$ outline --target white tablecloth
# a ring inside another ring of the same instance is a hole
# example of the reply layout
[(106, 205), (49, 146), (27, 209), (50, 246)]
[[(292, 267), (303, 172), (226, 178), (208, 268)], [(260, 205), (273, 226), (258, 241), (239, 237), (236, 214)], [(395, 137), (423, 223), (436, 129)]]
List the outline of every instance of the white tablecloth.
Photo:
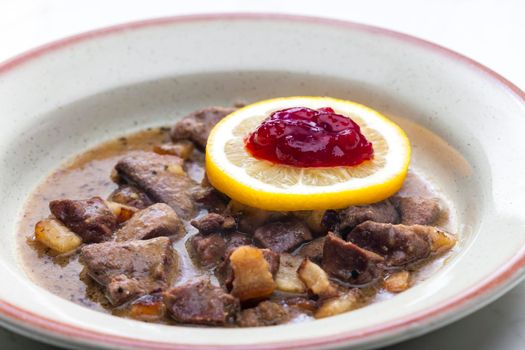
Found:
[[(0, 0), (0, 62), (31, 48), (59, 38), (99, 27), (146, 18), (197, 13), (226, 12), (275, 12), (338, 18), (380, 26), (417, 36), (453, 49), (478, 61), (499, 73), (525, 90), (525, 0), (519, 0), (359, 0), (328, 0), (318, 1), (296, 0), (201, 0), (185, 1), (163, 0), (134, 1), (104, 0), (76, 1), (72, 0)], [(390, 347), (392, 349), (434, 349), (525, 350), (525, 283), (522, 283), (502, 298), (478, 312), (458, 322), (422, 337)], [(0, 350), (21, 349), (55, 349), (54, 347), (38, 343), (0, 328)]]

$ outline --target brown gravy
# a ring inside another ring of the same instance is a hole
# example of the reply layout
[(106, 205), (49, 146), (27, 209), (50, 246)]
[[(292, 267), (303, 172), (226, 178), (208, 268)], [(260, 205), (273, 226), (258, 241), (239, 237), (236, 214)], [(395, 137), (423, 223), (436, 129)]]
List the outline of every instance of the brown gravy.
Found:
[[(19, 249), (25, 269), (32, 280), (36, 283), (55, 294), (73, 302), (104, 312), (119, 314), (118, 310), (111, 309), (99, 288), (82, 273), (83, 267), (78, 260), (78, 252), (67, 256), (52, 256), (47, 248), (33, 240), (35, 223), (49, 215), (49, 201), (60, 198), (80, 199), (95, 196), (107, 197), (117, 186), (110, 178), (112, 170), (118, 159), (125, 155), (138, 150), (152, 150), (153, 146), (169, 140), (168, 128), (151, 128), (144, 131), (128, 135), (102, 144), (81, 154), (54, 172), (38, 186), (27, 201), (18, 232)], [(180, 256), (180, 276), (172, 283), (179, 284), (199, 275), (209, 274), (213, 280), (214, 276), (205, 270), (201, 270), (193, 264), (186, 251), (185, 240), (198, 231), (186, 222), (187, 236), (173, 244)], [(438, 196), (423, 178), (410, 171), (401, 193), (408, 195)], [(200, 182), (204, 174), (202, 153), (195, 151), (192, 161), (187, 162), (186, 170), (193, 179)], [(415, 282), (423, 279), (440, 267), (450, 253), (427, 264), (414, 274)], [(442, 203), (443, 213), (437, 224), (440, 228), (449, 229), (454, 227), (453, 218), (449, 214), (446, 203)], [(371, 286), (369, 302), (384, 300), (390, 298), (393, 294), (383, 291), (376, 294), (375, 288)], [(298, 322), (311, 318), (303, 314), (292, 320)]]

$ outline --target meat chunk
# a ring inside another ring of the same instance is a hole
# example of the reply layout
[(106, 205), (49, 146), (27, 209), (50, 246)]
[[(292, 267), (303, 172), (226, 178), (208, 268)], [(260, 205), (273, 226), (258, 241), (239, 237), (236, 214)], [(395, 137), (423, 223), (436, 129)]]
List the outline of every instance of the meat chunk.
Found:
[(264, 259), (266, 260), (269, 266), (269, 269), (273, 277), (274, 275), (274, 278), (279, 269), (280, 263), (280, 254), (276, 253), (273, 251), (269, 249), (262, 249)]
[(322, 267), (330, 276), (354, 285), (360, 285), (368, 283), (379, 277), (381, 273), (381, 268), (377, 265), (383, 262), (383, 258), (375, 253), (361, 248), (350, 242), (346, 242), (332, 233), (329, 233), (324, 244)]
[(431, 243), (430, 239), (424, 232), (424, 226), (416, 225), (409, 226), (400, 224), (396, 225), (368, 221), (359, 225), (347, 235), (346, 239), (363, 248), (374, 252), (384, 257), (386, 266), (401, 266), (429, 256), (431, 252)]
[(189, 140), (195, 143), (196, 146), (202, 150), (205, 149), (208, 137), (211, 130), (219, 121), (227, 115), (235, 111), (235, 108), (213, 107), (208, 107), (194, 112), (175, 123), (171, 131), (171, 137), (173, 141), (185, 140)]
[(417, 224), (422, 225), (429, 225), (436, 221), (440, 213), (440, 208), (438, 200), (435, 198), (413, 197), (395, 197), (392, 201), (396, 206), (399, 212), (402, 224), (409, 225), (413, 225)]
[(108, 200), (140, 209), (143, 209), (153, 204), (153, 201), (150, 200), (146, 194), (134, 186), (128, 185), (121, 185), (110, 194)]
[(228, 197), (215, 189), (210, 183), (205, 173), (205, 175), (200, 185), (200, 186), (194, 188), (192, 192), (193, 198), (198, 205), (198, 206), (203, 208), (213, 213), (224, 213), (226, 209), (229, 199)]
[(217, 232), (216, 233), (206, 234), (200, 233), (193, 236), (186, 243), (188, 252), (195, 262), (202, 267), (212, 267), (221, 263), (224, 259), (230, 255), (232, 251), (241, 246), (250, 245), (251, 241), (250, 237), (240, 232), (230, 232), (221, 234)]
[(308, 243), (302, 246), (297, 252), (299, 256), (305, 257), (309, 259), (314, 262), (319, 263), (322, 261), (324, 244), (326, 237), (319, 237)]
[(284, 307), (274, 302), (268, 301), (263, 301), (253, 308), (243, 310), (240, 315), (239, 324), (242, 327), (249, 327), (268, 326), (281, 324), (286, 322), (290, 319), (290, 315)]
[(154, 239), (116, 243), (118, 242), (107, 242), (89, 245), (82, 247), (80, 257), (82, 262), (85, 266), (90, 277), (106, 288), (106, 294), (109, 301), (114, 305), (119, 305), (133, 298), (163, 289), (168, 286), (176, 271), (176, 257), (168, 237), (159, 237)]
[(162, 236), (172, 236), (184, 234), (184, 228), (181, 221), (173, 209), (169, 206), (163, 203), (159, 203), (150, 206), (134, 214), (116, 234), (117, 241), (140, 240), (144, 240)]
[(252, 234), (259, 227), (267, 222), (276, 221), (286, 217), (286, 212), (268, 211), (248, 206), (236, 201), (231, 200), (228, 205), (226, 212), (237, 218), (238, 226), (240, 231)]
[(167, 155), (161, 155), (151, 152), (137, 152), (137, 153), (123, 158), (118, 162), (115, 168), (120, 176), (128, 182), (134, 184), (147, 194), (150, 199), (156, 202), (166, 203), (173, 208), (179, 217), (186, 219), (190, 218), (194, 211), (194, 206), (191, 195), (191, 189), (195, 184), (182, 169), (183, 160), (179, 157)]
[(221, 262), (226, 252), (226, 239), (219, 233), (214, 233), (206, 235), (202, 234), (197, 234), (191, 237), (187, 242), (187, 249), (190, 253), (190, 255), (197, 264), (203, 267), (213, 267)]
[(221, 325), (225, 325), (234, 321), (240, 310), (240, 304), (238, 299), (227, 293), (223, 289), (213, 286), (208, 279), (202, 279), (191, 282), (172, 288), (165, 293), (164, 298), (169, 313), (177, 322), (193, 324), (210, 325), (216, 326)]
[(248, 245), (252, 245), (252, 238), (247, 235), (243, 233), (239, 232), (232, 232), (224, 235), (224, 236), (226, 240), (226, 246), (225, 257), (230, 255), (231, 252), (237, 248), (241, 246)]
[(103, 199), (99, 197), (95, 197), (85, 200), (72, 200), (68, 199), (56, 200), (51, 201), (49, 205), (51, 213), (67, 227), (82, 238), (83, 242), (88, 243), (100, 242), (108, 240), (112, 237), (113, 232), (117, 227), (117, 218), (107, 206)]
[(224, 195), (211, 186), (205, 187), (198, 187), (194, 188), (192, 192), (192, 196), (195, 202), (201, 207), (213, 213), (223, 213), (225, 210), (229, 199)]
[(395, 224), (399, 222), (399, 215), (393, 204), (387, 199), (387, 200), (369, 205), (361, 206), (352, 206), (342, 210), (339, 213), (339, 231), (343, 233), (347, 233), (360, 223), (370, 220), (371, 221), (385, 223), (391, 223)]
[(326, 210), (321, 221), (322, 226), (327, 228), (327, 229), (331, 231), (335, 231), (338, 229), (339, 223), (339, 212), (335, 210)]
[(297, 247), (304, 242), (312, 239), (311, 233), (308, 227), (302, 222), (296, 219), (292, 218), (290, 219), (273, 222), (263, 225), (255, 230), (254, 237), (255, 242), (262, 247), (270, 249), (278, 253), (289, 252)]
[(205, 234), (215, 232), (221, 232), (227, 230), (231, 230), (236, 228), (236, 223), (234, 218), (230, 216), (225, 216), (215, 213), (210, 213), (200, 218), (191, 221), (192, 226), (193, 226), (199, 230), (199, 232)]

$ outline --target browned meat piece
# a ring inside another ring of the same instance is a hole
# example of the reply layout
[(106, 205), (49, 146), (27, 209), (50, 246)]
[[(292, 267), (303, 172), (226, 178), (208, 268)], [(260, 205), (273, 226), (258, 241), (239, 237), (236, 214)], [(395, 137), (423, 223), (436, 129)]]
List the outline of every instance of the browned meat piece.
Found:
[(85, 200), (72, 200), (68, 199), (58, 200), (54, 200), (49, 203), (51, 213), (73, 232), (80, 236), (85, 243), (101, 242), (111, 238), (114, 230), (117, 228), (117, 218), (100, 197), (95, 197)]
[(397, 208), (399, 212), (402, 224), (409, 225), (413, 225), (417, 224), (422, 225), (429, 225), (436, 221), (440, 213), (440, 208), (438, 200), (435, 198), (413, 197), (396, 197), (391, 200)]
[(194, 112), (180, 120), (174, 125), (171, 131), (171, 137), (173, 141), (186, 140), (191, 140), (201, 149), (205, 148), (210, 131), (221, 119), (235, 110), (235, 108), (213, 107), (209, 107)]
[(146, 194), (135, 187), (130, 185), (121, 185), (110, 194), (108, 200), (140, 209), (143, 209), (153, 204)]
[(375, 222), (390, 223), (394, 224), (399, 223), (399, 215), (393, 204), (387, 199), (387, 200), (369, 205), (363, 206), (352, 206), (340, 211), (339, 216), (339, 231), (343, 233), (347, 233), (360, 223), (370, 220)]
[(214, 271), (214, 274), (217, 279), (222, 287), (227, 291), (231, 291), (232, 287), (233, 278), (233, 270), (229, 262), (229, 258), (228, 257), (218, 265)]
[(200, 233), (207, 234), (207, 233), (220, 232), (227, 230), (231, 230), (236, 228), (236, 223), (234, 218), (230, 216), (225, 216), (215, 213), (210, 213), (200, 218), (191, 221), (192, 226), (198, 229)]
[(231, 232), (233, 233), (228, 233), (224, 235), (227, 241), (226, 246), (225, 257), (229, 255), (232, 251), (238, 247), (245, 245), (252, 245), (252, 238), (247, 235), (243, 233), (239, 232)]
[(328, 230), (335, 231), (337, 230), (339, 222), (339, 213), (335, 210), (326, 210), (321, 221), (322, 226), (327, 228)]
[(277, 253), (269, 249), (262, 249), (263, 255), (266, 261), (268, 262), (270, 271), (274, 277), (279, 269), (280, 261), (280, 254)]
[(308, 227), (302, 222), (291, 217), (290, 219), (268, 223), (256, 229), (254, 235), (255, 242), (262, 247), (270, 249), (278, 253), (289, 252), (305, 242), (312, 239), (311, 233)]
[(284, 212), (271, 211), (250, 207), (238, 202), (231, 200), (226, 208), (226, 212), (237, 219), (239, 230), (250, 234), (254, 233), (255, 230), (265, 223), (275, 221), (286, 218), (286, 213)]
[(324, 243), (326, 237), (320, 237), (304, 245), (298, 250), (297, 254), (303, 257), (307, 257), (312, 261), (318, 263), (322, 262)]
[(192, 196), (195, 202), (201, 207), (213, 213), (221, 213), (225, 211), (229, 199), (224, 195), (212, 187), (196, 187), (192, 192)]
[(239, 324), (242, 327), (253, 327), (277, 325), (287, 322), (290, 318), (290, 316), (284, 307), (274, 302), (268, 301), (263, 301), (253, 308), (243, 310), (240, 315)]
[(240, 246), (247, 245), (251, 245), (251, 238), (243, 233), (237, 232), (228, 232), (223, 234), (216, 232), (217, 233), (206, 234), (200, 233), (193, 236), (186, 243), (188, 251), (197, 264), (203, 267), (212, 267), (222, 262), (235, 249)]
[(381, 270), (378, 264), (383, 262), (383, 258), (373, 252), (361, 248), (350, 242), (346, 242), (332, 233), (329, 233), (324, 244), (322, 267), (330, 276), (354, 285), (360, 285), (368, 283), (380, 276)]
[(82, 262), (86, 267), (89, 276), (101, 285), (106, 287), (106, 294), (110, 302), (114, 305), (119, 305), (136, 297), (163, 289), (168, 286), (176, 271), (176, 257), (168, 237), (160, 237), (148, 240), (139, 240), (119, 243), (115, 242), (108, 242), (89, 245), (82, 247), (80, 257)]
[(179, 157), (167, 155), (161, 155), (151, 152), (137, 152), (139, 153), (122, 158), (115, 167), (119, 175), (128, 182), (134, 184), (146, 193), (152, 201), (165, 203), (172, 207), (179, 216), (184, 219), (190, 218), (194, 211), (194, 204), (190, 193), (192, 188), (195, 184), (182, 169), (183, 160)]
[(212, 234), (197, 234), (191, 237), (186, 243), (190, 245), (187, 248), (194, 260), (199, 265), (203, 267), (211, 267), (220, 263), (225, 255), (226, 247), (226, 239), (219, 233), (214, 233)]
[(164, 298), (169, 313), (177, 322), (184, 323), (219, 326), (234, 322), (240, 310), (240, 304), (238, 299), (227, 293), (221, 288), (213, 286), (208, 279), (201, 279), (196, 281), (187, 283), (173, 288), (166, 292)]
[(401, 266), (420, 259), (428, 257), (431, 252), (431, 243), (429, 237), (420, 233), (425, 226), (414, 225), (412, 226), (377, 223), (369, 221), (359, 225), (347, 235), (347, 239), (363, 248), (374, 252), (384, 257), (386, 266)]
[(185, 230), (183, 224), (173, 209), (169, 206), (163, 203), (159, 203), (150, 206), (134, 214), (116, 234), (116, 241), (140, 240), (144, 240), (162, 236), (171, 236), (183, 234)]
[(192, 192), (193, 198), (198, 205), (203, 208), (210, 212), (217, 213), (224, 213), (230, 198), (218, 191), (210, 184), (208, 179), (206, 175), (205, 175), (201, 183), (201, 186), (195, 187)]
[(113, 277), (106, 287), (106, 296), (109, 301), (114, 305), (119, 305), (141, 295), (145, 295), (148, 291), (142, 287), (138, 280), (133, 278), (129, 278), (125, 275), (118, 275)]

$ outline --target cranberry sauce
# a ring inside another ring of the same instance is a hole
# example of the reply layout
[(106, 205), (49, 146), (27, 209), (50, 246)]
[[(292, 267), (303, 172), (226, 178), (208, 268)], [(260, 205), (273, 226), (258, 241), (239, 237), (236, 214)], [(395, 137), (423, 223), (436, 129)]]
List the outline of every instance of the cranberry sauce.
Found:
[(349, 118), (335, 113), (332, 108), (327, 107), (316, 110), (304, 107), (295, 107), (274, 112), (259, 125), (245, 140), (245, 146), (249, 153), (255, 157), (276, 163), (302, 167), (318, 167), (351, 166), (356, 165), (373, 158), (373, 149), (372, 145), (361, 132), (359, 125)]

